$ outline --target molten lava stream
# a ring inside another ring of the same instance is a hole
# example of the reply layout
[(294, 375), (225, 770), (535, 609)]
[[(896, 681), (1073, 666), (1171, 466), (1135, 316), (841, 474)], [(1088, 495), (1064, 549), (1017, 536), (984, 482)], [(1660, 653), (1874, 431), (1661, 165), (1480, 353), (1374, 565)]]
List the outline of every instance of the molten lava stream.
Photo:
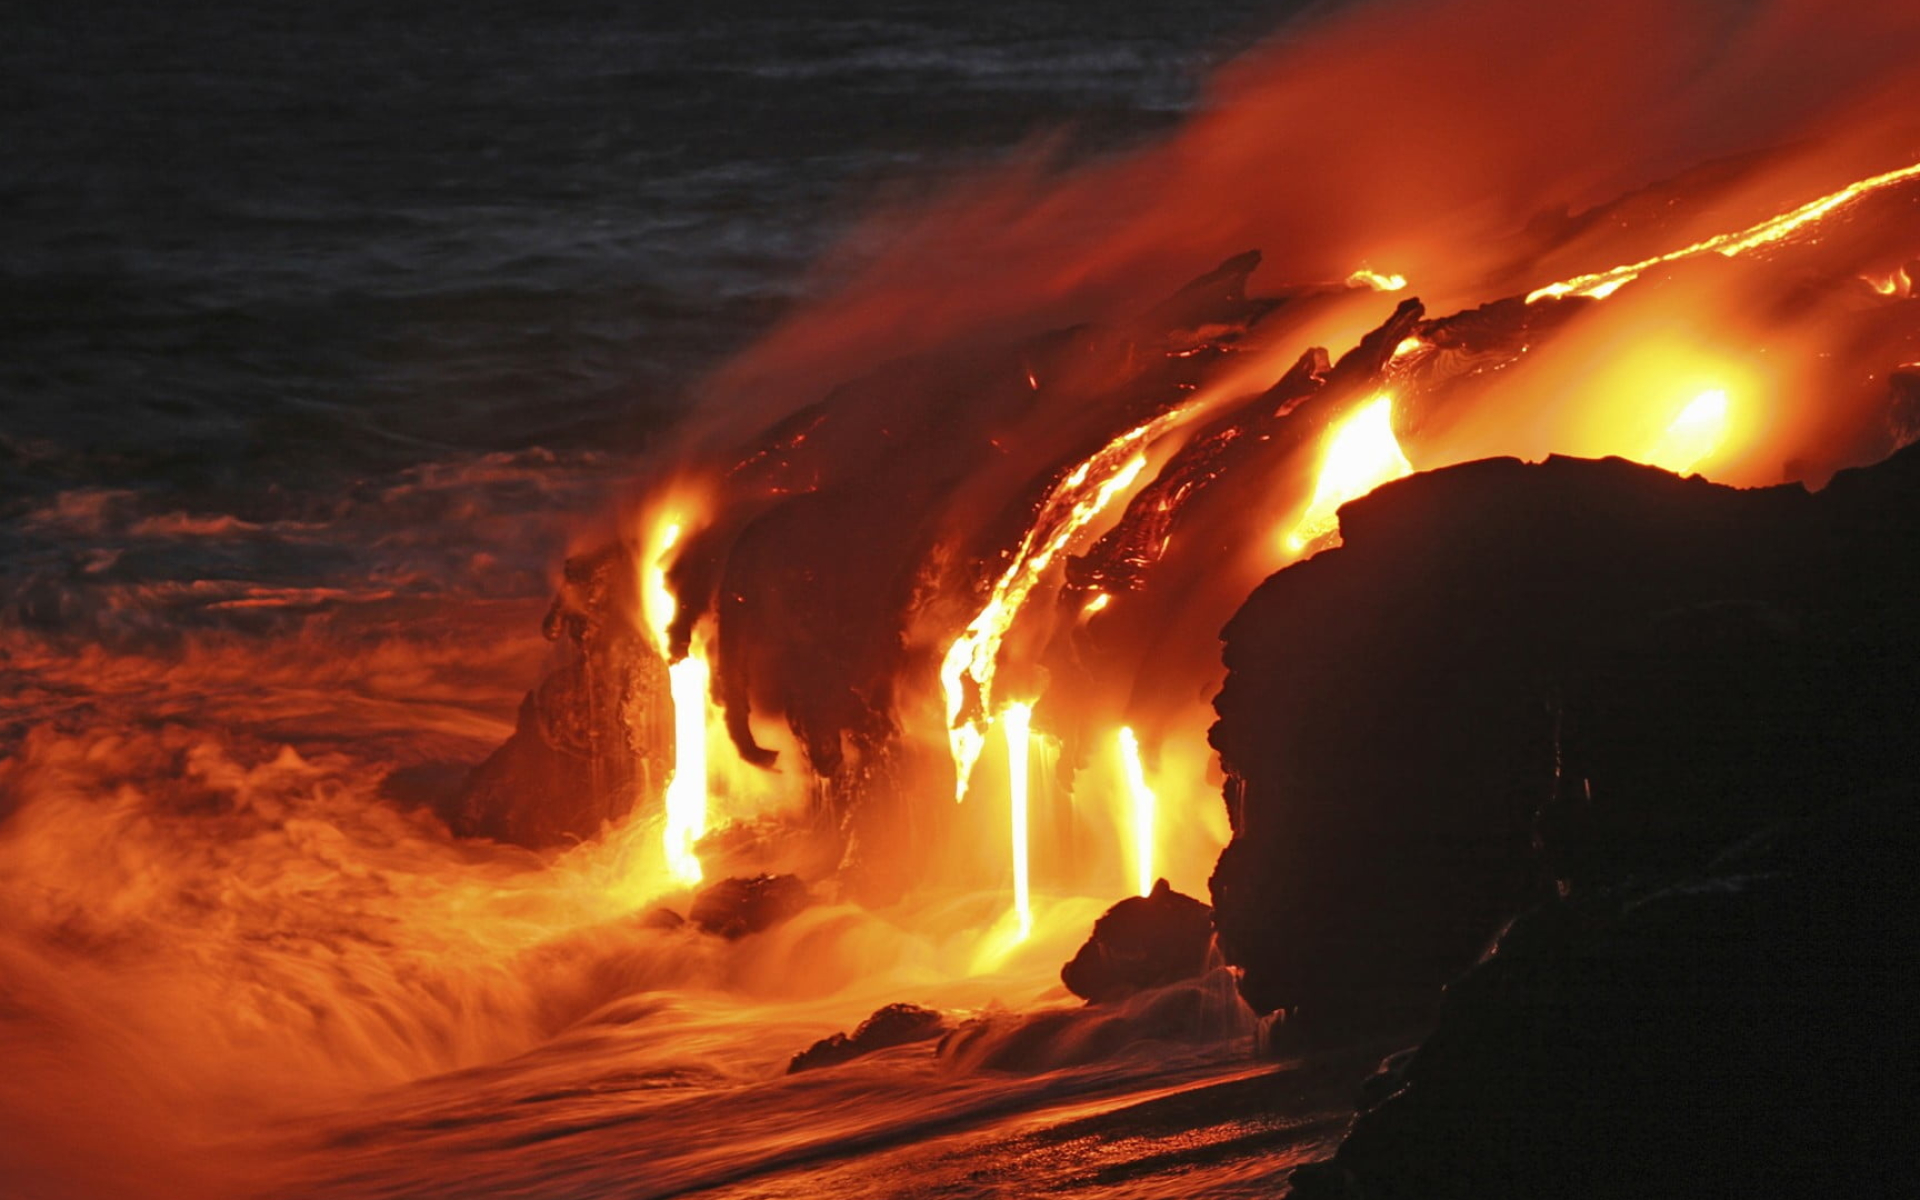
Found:
[(1017, 703), (1008, 706), (1002, 713), (1001, 723), (1007, 751), (1011, 831), (1011, 858), (1013, 877), (1013, 903), (1021, 939), (1031, 936), (1033, 926), (1029, 866), (1029, 841), (1030, 829), (1029, 796), (1030, 772), (1029, 765), (1031, 704)]
[(664, 799), (665, 823), (663, 836), (668, 867), (676, 881), (686, 884), (700, 883), (703, 872), (693, 847), (706, 832), (709, 782), (707, 764), (709, 670), (705, 661), (692, 652), (669, 668), (670, 692), (674, 710), (674, 766)]
[(1286, 534), (1282, 543), (1290, 559), (1337, 536), (1337, 511), (1342, 504), (1365, 495), (1383, 484), (1413, 473), (1413, 468), (1401, 450), (1392, 428), (1393, 396), (1384, 393), (1363, 404), (1328, 434), (1314, 491), (1305, 511)]
[(1729, 258), (1791, 239), (1832, 215), (1877, 192), (1920, 178), (1920, 162), (1861, 180), (1741, 230), (1710, 237), (1671, 252), (1538, 288), (1526, 296), (1528, 303), (1571, 295), (1604, 299), (1651, 268), (1713, 252)]
[[(672, 880), (681, 885), (697, 884), (704, 875), (694, 847), (707, 830), (710, 782), (708, 764), (710, 670), (697, 645), (668, 667), (669, 695), (673, 711), (673, 766), (664, 796), (662, 842), (667, 870)], [(656, 521), (640, 557), (640, 619), (661, 658), (670, 658), (670, 629), (678, 607), (667, 581), (667, 572), (683, 532), (683, 518), (671, 513)]]
[(1148, 896), (1152, 891), (1155, 878), (1156, 795), (1147, 782), (1141, 760), (1138, 741), (1131, 727), (1123, 727), (1118, 732), (1116, 740), (1129, 801), (1136, 873), (1136, 888), (1140, 896)]
[(1716, 388), (1702, 392), (1684, 407), (1669, 425), (1658, 442), (1640, 460), (1684, 476), (1688, 474), (1714, 453), (1726, 435), (1729, 416), (1729, 399), (1726, 390)]
[(1195, 407), (1183, 404), (1124, 432), (1064, 476), (1047, 494), (1007, 569), (996, 579), (987, 601), (944, 655), (939, 673), (945, 704), (949, 750), (955, 768), (954, 799), (964, 801), (993, 710), (993, 689), (1001, 646), (1029, 599), (1063, 553), (1140, 480), (1149, 462), (1145, 448), (1192, 417)]

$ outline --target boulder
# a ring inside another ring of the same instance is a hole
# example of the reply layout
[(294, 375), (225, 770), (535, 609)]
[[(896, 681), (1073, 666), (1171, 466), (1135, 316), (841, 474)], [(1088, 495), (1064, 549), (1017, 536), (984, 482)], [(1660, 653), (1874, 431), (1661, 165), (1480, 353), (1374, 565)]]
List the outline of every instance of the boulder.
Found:
[(670, 931), (682, 929), (687, 923), (686, 918), (674, 910), (664, 906), (657, 906), (634, 916), (633, 921), (639, 928), (658, 931)]
[(908, 1003), (894, 1003), (877, 1010), (851, 1033), (836, 1033), (795, 1054), (788, 1065), (788, 1074), (837, 1065), (880, 1050), (937, 1038), (948, 1032), (946, 1020), (940, 1012)]
[(628, 549), (616, 543), (566, 561), (561, 587), (543, 623), (543, 635), (556, 645), (556, 664), (522, 703), (513, 735), (467, 777), (464, 786), (444, 804), (443, 814), (456, 834), (491, 838), (534, 848), (558, 846), (594, 836), (606, 823), (620, 819), (638, 804), (658, 806), (673, 767), (672, 710), (666, 664), (634, 623), (637, 571)]
[(1088, 940), (1061, 971), (1062, 981), (1071, 992), (1093, 1003), (1110, 1003), (1142, 990), (1201, 975), (1206, 970), (1213, 934), (1211, 909), (1205, 903), (1172, 890), (1166, 879), (1159, 879), (1148, 896), (1122, 899), (1097, 920)]
[(1883, 1194), (1903, 1184), (1889, 1149), (1905, 1138), (1904, 1106), (1876, 1081), (1906, 1079), (1920, 1064), (1904, 1000), (1920, 982), (1920, 957), (1900, 920), (1920, 898), (1920, 610), (1920, 451), (1906, 451), (1811, 495), (1796, 487), (1742, 492), (1615, 462), (1477, 463), (1387, 489), (1343, 512), (1345, 545), (1269, 582), (1230, 628), (1231, 679), (1214, 733), (1233, 771), (1236, 839), (1215, 875), (1216, 921), (1250, 998), (1303, 1012), (1392, 1011), (1382, 997), (1416, 997), (1454, 963), (1431, 1033), (1364, 1086), (1359, 1113), (1336, 1155), (1295, 1175), (1296, 1200), (1703, 1194)]
[(805, 882), (790, 874), (763, 874), (758, 876), (728, 878), (703, 888), (696, 894), (687, 919), (702, 931), (732, 940), (765, 930), (788, 920), (815, 901)]

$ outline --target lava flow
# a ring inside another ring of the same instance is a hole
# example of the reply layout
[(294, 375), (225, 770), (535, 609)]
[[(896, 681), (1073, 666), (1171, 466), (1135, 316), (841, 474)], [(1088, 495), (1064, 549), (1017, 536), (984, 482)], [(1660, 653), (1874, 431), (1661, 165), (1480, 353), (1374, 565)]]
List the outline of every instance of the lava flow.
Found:
[[(706, 756), (707, 712), (710, 672), (702, 656), (692, 650), (668, 667), (669, 691), (673, 714), (673, 764), (663, 797), (665, 851), (668, 868), (675, 880), (686, 885), (700, 882), (703, 873), (693, 847), (706, 831), (709, 782)], [(665, 583), (666, 564), (682, 532), (678, 520), (664, 522), (653, 546), (649, 548), (643, 591), (644, 616), (658, 652), (667, 655), (675, 602)]]
[[(886, 572), (914, 580), (896, 628), (846, 630), (851, 645), (872, 642), (897, 701), (873, 708), (874, 683), (812, 677), (803, 687), (856, 697), (857, 723), (824, 733), (885, 771), (820, 772), (820, 800), (870, 852), (901, 825), (873, 821), (935, 783), (926, 760), (905, 750), (928, 734), (916, 696), (937, 681), (951, 795), (967, 798), (991, 727), (1007, 738), (1005, 796), (1013, 836), (1005, 867), (1021, 929), (1030, 928), (1036, 880), (1083, 887), (1104, 872), (1086, 848), (1105, 842), (1137, 891), (1148, 888), (1157, 862), (1195, 879), (1217, 847), (1176, 815), (1206, 804), (1198, 790), (1157, 799), (1138, 768), (1143, 747), (1172, 737), (1193, 711), (1153, 693), (1207, 657), (1204, 639), (1170, 661), (1164, 636), (1198, 618), (1202, 631), (1223, 622), (1240, 587), (1336, 540), (1339, 507), (1388, 481), (1485, 452), (1565, 449), (1622, 455), (1685, 473), (1711, 465), (1720, 478), (1764, 480), (1767, 459), (1816, 462), (1818, 442), (1776, 398), (1819, 358), (1803, 329), (1737, 310), (1753, 288), (1829, 269), (1836, 300), (1813, 319), (1822, 330), (1871, 310), (1883, 287), (1855, 293), (1862, 258), (1890, 253), (1861, 229), (1856, 210), (1879, 199), (1908, 205), (1920, 166), (1883, 171), (1734, 231), (1439, 319), (1410, 299), (1334, 363), (1289, 341), (1366, 297), (1401, 290), (1407, 279), (1360, 268), (1339, 288), (1260, 300), (1244, 291), (1253, 259), (1230, 262), (1162, 306), (1213, 306), (1192, 332), (1152, 333), (1174, 375), (1159, 382), (1143, 365), (1143, 334), (1112, 346), (1121, 356), (1089, 369), (1039, 344), (1016, 352), (1022, 406), (994, 419), (1033, 427), (989, 438), (1102, 437), (1095, 450), (1048, 467), (1042, 442), (1020, 453), (1052, 481), (1027, 486), (993, 466), (980, 477), (1012, 483), (985, 528), (1015, 530), (1003, 547), (937, 539)], [(1035, 809), (1026, 746), (1043, 733), (1062, 747), (1062, 810)], [(973, 604), (927, 680), (910, 667), (924, 656), (878, 650), (886, 638), (911, 650), (941, 626), (941, 613)], [(774, 441), (744, 454), (755, 471), (794, 472), (811, 447)], [(940, 834), (937, 870), (975, 879), (998, 855), (955, 855), (954, 833)], [(900, 452), (924, 471), (970, 448), (944, 432)], [(859, 418), (827, 407), (810, 418), (817, 436), (853, 437)], [(1221, 499), (1266, 494), (1284, 533), (1262, 537), (1250, 507)], [(1864, 429), (1877, 419), (1863, 394), (1826, 415), (1825, 439), (1838, 419)], [(1904, 357), (1899, 313), (1889, 309), (1878, 351), (1891, 365)], [(1686, 271), (1707, 254), (1759, 264), (1724, 277)], [(1117, 737), (1124, 749), (1114, 776), (1086, 748)], [(998, 561), (981, 597), (972, 602), (971, 561)], [(1095, 402), (1108, 395), (1124, 427), (1102, 436)], [(978, 501), (965, 490), (927, 498), (935, 527), (942, 506)], [(1719, 329), (1699, 327), (1702, 305), (1729, 311)], [(1181, 828), (1190, 835), (1180, 856), (1155, 843)], [(814, 719), (790, 710), (785, 716), (818, 745)], [(1103, 827), (1081, 795), (1110, 797)], [(1680, 393), (1662, 416), (1660, 399), (1698, 379), (1721, 381)], [(1620, 352), (1622, 329), (1656, 331)], [(911, 840), (885, 853), (920, 861)], [(725, 648), (729, 610), (712, 607)], [(682, 602), (708, 612), (713, 598), (691, 593)], [(975, 841), (977, 823), (941, 823)], [(1602, 345), (1608, 360), (1591, 371), (1584, 365)], [(1001, 699), (1007, 677), (1024, 700)], [(1095, 339), (1077, 353), (1108, 353)], [(728, 703), (755, 702), (736, 688)], [(1207, 670), (1183, 678), (1206, 686)]]
[(1136, 883), (1138, 894), (1144, 897), (1151, 893), (1155, 876), (1154, 846), (1157, 799), (1145, 776), (1137, 738), (1131, 728), (1124, 727), (1119, 730), (1116, 741), (1132, 810), (1133, 855), (1136, 865)]
[(1382, 395), (1361, 405), (1330, 437), (1307, 510), (1284, 539), (1289, 553), (1299, 554), (1312, 545), (1337, 534), (1337, 511), (1342, 504), (1367, 494), (1381, 484), (1413, 472), (1392, 432), (1392, 395)]
[[(470, 1167), (475, 1195), (666, 1194), (830, 1173), (847, 1146), (882, 1154), (1158, 1076), (1111, 1065), (1128, 1045), (1165, 1055), (1172, 1083), (1239, 1063), (1253, 1020), (1202, 935), (1167, 998), (1069, 1007), (1059, 971), (1111, 903), (1188, 920), (1245, 817), (1208, 736), (1224, 679), (1220, 632), (1268, 580), (1324, 579), (1358, 557), (1368, 513), (1464, 462), (1616, 457), (1738, 488), (1826, 482), (1920, 439), (1920, 111), (1902, 5), (1762, 4), (1731, 41), (1723, 5), (1636, 3), (1567, 12), (1508, 0), (1344, 7), (1247, 54), (1177, 131), (1070, 166), (1025, 157), (948, 195), (880, 214), (822, 268), (820, 291), (704, 384), (687, 420), (652, 444), (600, 526), (581, 518), (544, 623), (530, 594), (414, 587), (426, 572), (382, 559), (360, 588), (257, 594), (208, 581), (112, 593), (98, 638), (55, 636), (66, 588), (114, 578), (154, 538), (280, 538), (314, 558), (319, 520), (117, 519), (118, 491), (61, 498), (22, 517), (39, 539), (109, 530), (127, 542), (40, 576), (0, 643), (0, 672), (17, 698), (0, 783), (0, 1151), (94, 1195), (247, 1195), (257, 1174), (288, 1196), (440, 1195)], [(326, 511), (359, 521), (438, 485), (522, 503), (540, 487), (488, 458), (453, 485), (431, 474)], [(418, 548), (448, 513), (505, 542), (482, 502), (436, 495), (407, 526), (366, 535), (383, 555)], [(1402, 597), (1356, 594), (1328, 626), (1394, 611)], [(809, 1048), (874, 1055), (837, 1075), (793, 1060)], [(172, 629), (159, 605), (218, 604)], [(1392, 553), (1442, 554), (1413, 532)]]
[(1185, 415), (1177, 410), (1121, 434), (1097, 454), (1077, 465), (1048, 495), (1037, 518), (992, 589), (988, 601), (946, 653), (941, 668), (955, 778), (955, 799), (964, 799), (984, 738), (985, 715), (992, 710), (994, 678), (1002, 643), (1032, 591), (1044, 579), (1055, 558), (1139, 478), (1148, 461), (1140, 448), (1174, 425)]

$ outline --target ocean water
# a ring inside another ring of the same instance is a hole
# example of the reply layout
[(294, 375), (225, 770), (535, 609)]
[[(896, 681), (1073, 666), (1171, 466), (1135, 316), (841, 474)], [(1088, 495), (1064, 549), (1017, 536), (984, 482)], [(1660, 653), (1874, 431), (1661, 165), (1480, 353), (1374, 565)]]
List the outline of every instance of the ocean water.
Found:
[[(0, 56), (0, 478), (0, 604), (14, 618), (52, 627), (100, 615), (99, 589), (142, 583), (366, 590), (369, 543), (430, 518), (416, 510), (343, 534), (390, 490), (496, 458), (566, 493), (536, 497), (542, 514), (598, 504), (598, 488), (679, 413), (691, 383), (825, 281), (819, 257), (874, 207), (924, 193), (1039, 136), (1064, 136), (1075, 154), (1094, 155), (1161, 130), (1192, 103), (1208, 67), (1267, 29), (1274, 3), (1079, 5), (1056, 3), (588, 3), (56, 4), (12, 8)], [(482, 581), (487, 590), (534, 588), (557, 552), (544, 526), (514, 558), (514, 579)], [(213, 555), (186, 530), (226, 519), (250, 526)], [(175, 601), (181, 617), (209, 618), (206, 606)], [(502, 557), (495, 529), (472, 549)]]
[[(10, 1200), (448, 1197), (1267, 1197), (1336, 1138), (1372, 1045), (1297, 1062), (1255, 1059), (1251, 1020), (1221, 972), (1107, 1008), (1078, 1005), (1058, 974), (1108, 901), (1037, 882), (1031, 936), (1018, 941), (1007, 888), (929, 884), (889, 909), (859, 908), (822, 880), (820, 902), (783, 926), (731, 943), (647, 919), (667, 887), (657, 813), (546, 854), (454, 836), (424, 803), (501, 743), (550, 650), (538, 632), (563, 557), (608, 535), (620, 500), (695, 398), (740, 406), (718, 427), (741, 438), (898, 347), (964, 350), (1029, 319), (1125, 318), (1224, 257), (1259, 245), (1276, 282), (1338, 285), (1356, 266), (1406, 272), (1435, 313), (1465, 307), (1732, 228), (1888, 167), (1876, 139), (1909, 148), (1906, 58), (1898, 5), (1847, 23), (1798, 3), (1552, 9), (1515, 0), (1427, 0), (1374, 8), (1226, 74), (1209, 115), (1189, 123), (1211, 69), (1304, 6), (1279, 3), (596, 3), (26, 3), (0, 29), (0, 1197)], [(1648, 228), (1567, 215), (1717, 158), (1788, 146), (1794, 158), (1725, 216), (1642, 214)], [(936, 1007), (968, 1033), (791, 1078), (789, 1056), (896, 1000)], [(1478, 422), (1470, 453), (1645, 452), (1557, 440), (1520, 391), (1527, 418)], [(1303, 344), (1350, 345), (1398, 301), (1357, 286), (1296, 331)], [(1052, 453), (1044, 435), (985, 483), (1015, 488)], [(1780, 335), (1811, 347), (1824, 336), (1797, 308)], [(981, 172), (1040, 161), (1091, 166), (1071, 173)], [(1527, 248), (1571, 228), (1549, 271)], [(1211, 664), (1217, 615), (1190, 642)], [(1642, 311), (1675, 328), (1656, 288)], [(1637, 320), (1631, 290), (1604, 311)]]
[(987, 1019), (1075, 1008), (1055, 977), (1100, 906), (1041, 896), (1042, 932), (1011, 962), (987, 950), (1003, 896), (928, 897), (940, 910), (872, 914), (833, 904), (738, 948), (643, 927), (622, 887), (649, 827), (550, 858), (452, 838), (392, 783), (412, 771), (447, 778), (500, 743), (546, 652), (537, 624), (565, 553), (603, 530), (613, 502), (707, 372), (859, 262), (861, 221), (1047, 138), (1066, 160), (1098, 157), (1165, 130), (1193, 105), (1208, 69), (1267, 30), (1284, 6), (1268, 3), (531, 4), (33, 3), (11, 8), (0, 48), (0, 858), (0, 1193), (12, 1197), (394, 1196), (917, 1195), (1000, 1195), (1024, 1179), (1069, 1195), (1182, 1194), (1190, 1170), (1259, 1195), (1330, 1131), (1341, 1101), (1249, 1060), (1246, 1014), (1216, 980), (1198, 1010), (1174, 998), (1131, 1014), (1141, 1048), (1116, 1059), (1079, 1053), (1104, 1019), (1064, 1016), (1045, 1036), (994, 1033), (986, 1065), (913, 1047), (818, 1076), (784, 1077), (787, 1056), (894, 999)]

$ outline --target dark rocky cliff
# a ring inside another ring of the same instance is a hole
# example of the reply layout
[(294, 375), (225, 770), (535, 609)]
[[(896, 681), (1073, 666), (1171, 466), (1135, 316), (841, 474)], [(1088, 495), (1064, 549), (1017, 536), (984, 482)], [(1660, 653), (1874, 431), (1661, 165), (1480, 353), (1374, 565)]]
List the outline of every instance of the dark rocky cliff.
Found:
[(1909, 1122), (1903, 1084), (1920, 1066), (1907, 1000), (1920, 985), (1920, 956), (1909, 930), (1920, 899), (1920, 450), (1908, 450), (1811, 495), (1796, 486), (1743, 492), (1615, 461), (1481, 462), (1405, 480), (1343, 510), (1344, 546), (1269, 579), (1227, 629), (1228, 679), (1213, 736), (1229, 771), (1235, 836), (1212, 881), (1220, 939), (1256, 1009), (1292, 1009), (1292, 1036), (1306, 1039), (1425, 1014), (1435, 1018), (1416, 1051), (1395, 1057), (1362, 1092), (1361, 1110), (1336, 1156), (1295, 1175), (1299, 1200), (1704, 1194), (1885, 1194), (1908, 1182), (1899, 1158)]
[[(1920, 450), (1908, 450), (1875, 467), (1842, 474), (1817, 495), (1796, 486), (1741, 491), (1616, 460), (1482, 461), (1392, 483), (1341, 511), (1344, 545), (1270, 578), (1225, 630), (1228, 675), (1212, 736), (1226, 769), (1234, 836), (1212, 880), (1223, 950), (1244, 971), (1243, 992), (1256, 1010), (1297, 1009), (1310, 1018), (1419, 1007), (1478, 956), (1506, 918), (1552, 894), (1558, 881), (1591, 886), (1678, 869), (1808, 805), (1902, 777), (1913, 769), (1920, 684)], [(1534, 853), (1537, 820), (1555, 843), (1546, 859)]]

